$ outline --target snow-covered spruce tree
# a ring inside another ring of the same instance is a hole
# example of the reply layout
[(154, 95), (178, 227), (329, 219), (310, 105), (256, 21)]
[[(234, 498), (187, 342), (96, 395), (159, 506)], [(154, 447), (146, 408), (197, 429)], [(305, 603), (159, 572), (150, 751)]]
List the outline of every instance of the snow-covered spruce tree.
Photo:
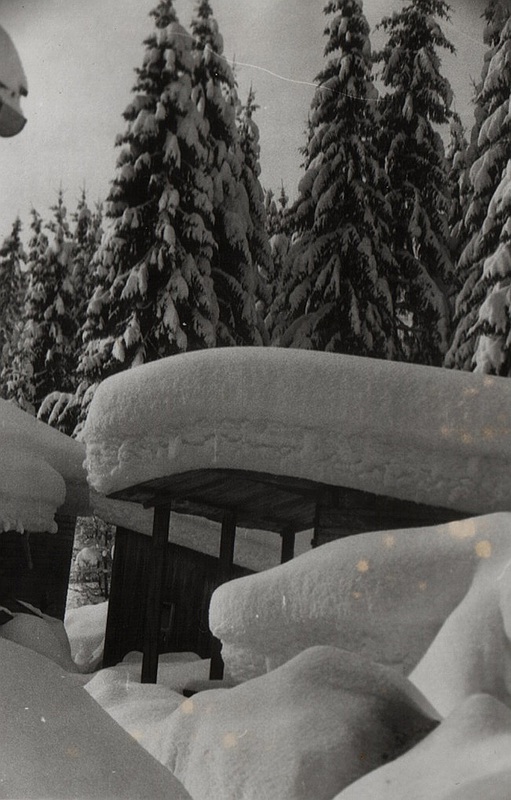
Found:
[(218, 309), (210, 272), (214, 243), (212, 232), (212, 183), (208, 176), (207, 125), (192, 92), (193, 55), (191, 37), (179, 23), (171, 0), (161, 0), (152, 13), (156, 30), (145, 42), (145, 55), (133, 91), (135, 96), (125, 111), (126, 129), (116, 142), (120, 149), (116, 172), (106, 205), (106, 217), (110, 219), (95, 260), (96, 287), (89, 303), (83, 332), (84, 348), (79, 368), (82, 387), (87, 386), (82, 417), (97, 382), (112, 374), (139, 364), (189, 350), (215, 346)]
[(387, 90), (380, 103), (379, 148), (390, 183), (389, 199), (393, 216), (393, 251), (399, 266), (399, 278), (395, 300), (401, 327), (406, 360), (433, 365), (441, 364), (448, 346), (450, 331), (450, 301), (452, 274), (447, 218), (449, 207), (449, 183), (444, 147), (438, 127), (449, 122), (452, 92), (448, 81), (441, 75), (439, 51), (454, 49), (442, 32), (439, 21), (448, 19), (449, 6), (443, 0), (413, 0), (403, 8), (383, 20), (381, 26), (387, 34), (387, 41), (377, 60), (382, 63), (381, 77)]
[(61, 190), (56, 205), (52, 207), (53, 218), (43, 230), (41, 217), (36, 212), (32, 212), (32, 236), (30, 241), (27, 266), (28, 280), (19, 336), (4, 370), (3, 382), (6, 386), (6, 396), (31, 413), (36, 413), (45, 396), (54, 390), (69, 391), (72, 387), (73, 349), (75, 328), (73, 314), (74, 297), (70, 273), (73, 246)]
[(194, 38), (194, 97), (198, 108), (209, 125), (208, 144), (209, 155), (208, 170), (213, 182), (213, 202), (215, 250), (212, 267), (215, 294), (218, 301), (219, 317), (217, 332), (217, 345), (241, 345), (262, 344), (256, 308), (257, 270), (252, 258), (250, 243), (253, 227), (249, 198), (243, 180), (243, 156), (236, 123), (236, 116), (239, 105), (233, 73), (223, 54), (223, 42), (209, 0), (201, 0), (197, 4), (191, 26)]
[(293, 208), (294, 240), (281, 276), (275, 304), (277, 308), (273, 339), (275, 344), (387, 358), (397, 357), (397, 343), (391, 289), (395, 267), (389, 247), (389, 223), (383, 195), (386, 185), (372, 141), (377, 123), (375, 110), (377, 94), (372, 81), (372, 62), (367, 21), (363, 13), (361, 0), (331, 0), (325, 7), (325, 13), (333, 16), (325, 30), (328, 40), (325, 50), (328, 62), (317, 78), (318, 86), (312, 104), (309, 139), (305, 151), (305, 174), (299, 185), (299, 196)]
[[(483, 37), (489, 49), (485, 56), (481, 79), (475, 98), (475, 121), (467, 156), (468, 190), (465, 213), (462, 223), (464, 243), (457, 266), (457, 283), (461, 287), (456, 299), (454, 336), (445, 361), (446, 366), (471, 371), (475, 365), (475, 354), (483, 328), (478, 323), (479, 313), (488, 293), (489, 283), (484, 261), (495, 251), (499, 241), (499, 223), (494, 224), (493, 211), (489, 211), (495, 193), (500, 185), (510, 155), (510, 136), (508, 110), (511, 88), (511, 71), (509, 23), (510, 10), (508, 4), (499, 0), (489, 2), (485, 15), (487, 26)], [(484, 368), (480, 351), (479, 367), (490, 370), (489, 362)], [(484, 323), (484, 331), (489, 332), (490, 328)], [(492, 220), (485, 220), (489, 213)]]
[(6, 364), (5, 357), (13, 347), (22, 312), (25, 286), (25, 272), (26, 256), (21, 239), (22, 224), (18, 216), (13, 224), (10, 233), (4, 240), (0, 248), (0, 374)]
[(291, 242), (292, 231), (291, 216), (289, 206), (289, 199), (282, 183), (278, 199), (275, 199), (272, 189), (265, 191), (265, 199), (266, 221), (271, 253), (271, 267), (272, 271), (267, 281), (268, 304), (265, 319), (265, 326), (271, 341), (275, 324), (274, 314), (278, 317), (278, 310), (276, 304), (276, 292), (283, 273)]
[(455, 266), (457, 263), (465, 234), (464, 227), (464, 214), (469, 193), (468, 168), (469, 148), (462, 122), (458, 114), (453, 113), (450, 123), (450, 135), (446, 149), (446, 153), (450, 191), (450, 201), (448, 213), (448, 226), (450, 234), (450, 240), (451, 260)]
[(243, 158), (241, 174), (241, 180), (246, 192), (249, 204), (250, 224), (248, 232), (248, 243), (252, 261), (256, 271), (256, 307), (258, 315), (258, 325), (262, 340), (267, 344), (270, 340), (264, 322), (270, 304), (273, 275), (273, 265), (266, 216), (265, 195), (259, 179), (261, 170), (260, 159), (259, 129), (253, 118), (258, 107), (255, 101), (255, 93), (251, 86), (245, 105), (239, 110), (238, 129), (240, 145)]
[(65, 433), (71, 436), (77, 424), (81, 407), (82, 395), (88, 386), (82, 384), (77, 372), (82, 352), (82, 328), (86, 321), (87, 306), (94, 289), (93, 258), (99, 246), (102, 230), (102, 207), (98, 204), (94, 212), (89, 208), (85, 190), (83, 190), (76, 209), (72, 216), (74, 227), (72, 233), (73, 248), (70, 265), (70, 271), (73, 288), (73, 306), (70, 312), (73, 323), (72, 365), (69, 378), (73, 382), (72, 391), (62, 391), (58, 388), (45, 397), (38, 410), (38, 418)]

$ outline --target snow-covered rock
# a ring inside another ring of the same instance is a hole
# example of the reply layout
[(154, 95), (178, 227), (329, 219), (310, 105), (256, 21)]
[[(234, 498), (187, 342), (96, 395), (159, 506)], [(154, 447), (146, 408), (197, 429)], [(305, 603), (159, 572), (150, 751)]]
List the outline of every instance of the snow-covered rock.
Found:
[(0, 637), (0, 691), (2, 710), (0, 717), (0, 794), (13, 800), (53, 800), (75, 798), (134, 800), (190, 800), (188, 793), (173, 776), (147, 753), (113, 721), (74, 679), (58, 666), (42, 656)]
[(336, 796), (335, 800), (432, 800), (480, 800), (485, 797), (494, 800), (509, 800), (511, 783), (511, 710), (490, 695), (473, 695), (462, 704), (434, 731), (411, 750), (393, 762), (365, 776)]
[(97, 669), (101, 661), (103, 653), (108, 609), (108, 601), (98, 604), (81, 606), (67, 611), (65, 617), (64, 624), (70, 644), (72, 658), (81, 671), (88, 673)]
[(283, 800), (330, 800), (336, 792), (366, 773), (407, 750), (436, 726), (434, 711), (411, 684), (392, 670), (336, 648), (312, 648), (273, 672), (231, 689), (218, 689), (200, 693), (186, 700), (168, 720), (158, 726), (160, 748), (153, 754), (179, 778), (195, 800), (241, 800), (260, 800), (267, 797)]
[(511, 458), (511, 385), (505, 379), (414, 365), (336, 354), (288, 349), (243, 347), (213, 349), (178, 355), (119, 373), (103, 381), (94, 396), (83, 433), (89, 482), (104, 495), (151, 479), (195, 469), (214, 468), (245, 469), (299, 477), (474, 513), (483, 513), (509, 509), (511, 495), (508, 468)]
[[(446, 679), (448, 692), (453, 682), (451, 675), (469, 675), (455, 693), (458, 698), (468, 691), (499, 690), (499, 696), (511, 699), (511, 685), (507, 686), (505, 677), (511, 665), (504, 645), (507, 640), (502, 628), (511, 612), (505, 580), (497, 580), (511, 559), (511, 514), (495, 514), (439, 526), (387, 532), (373, 532), (329, 543), (271, 570), (223, 584), (213, 594), (210, 609), (210, 629), (223, 643), (222, 653), (229, 674), (238, 682), (276, 667), (308, 647), (320, 644), (329, 644), (362, 654), (373, 660), (390, 665), (408, 674), (418, 663), (452, 612), (467, 619), (466, 630), (458, 632), (456, 641), (464, 641), (461, 655), (453, 644), (451, 674), (439, 670), (438, 681)], [(484, 620), (478, 624), (478, 597), (485, 597)], [(499, 604), (509, 607), (503, 623), (498, 624)], [(427, 695), (432, 683), (425, 678), (418, 684)], [(493, 644), (498, 645), (494, 663), (490, 663)], [(445, 693), (438, 685), (436, 696), (445, 701)], [(465, 665), (454, 666), (454, 660), (466, 658)], [(491, 616), (492, 626), (483, 625)]]
[(0, 485), (0, 531), (14, 530), (36, 532), (56, 532), (57, 528), (54, 517), (58, 508), (63, 505), (66, 495), (66, 486), (63, 478), (43, 457), (28, 450), (23, 450), (5, 441), (0, 427), (0, 441), (2, 445), (0, 452), (0, 473), (2, 477)]

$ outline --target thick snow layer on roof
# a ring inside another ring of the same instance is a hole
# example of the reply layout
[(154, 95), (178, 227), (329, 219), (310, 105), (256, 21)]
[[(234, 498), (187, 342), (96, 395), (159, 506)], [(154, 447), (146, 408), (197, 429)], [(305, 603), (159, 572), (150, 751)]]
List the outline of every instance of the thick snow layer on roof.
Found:
[[(454, 677), (465, 674), (454, 697), (459, 698), (466, 690), (485, 691), (490, 689), (511, 704), (505, 676), (511, 667), (504, 628), (511, 609), (504, 580), (499, 580), (511, 559), (511, 514), (497, 514), (428, 528), (363, 534), (332, 542), (271, 570), (223, 584), (213, 594), (209, 611), (210, 629), (223, 643), (222, 653), (229, 675), (240, 681), (277, 666), (308, 647), (321, 644), (338, 646), (409, 673), (423, 656), (450, 615), (468, 618), (469, 631), (458, 630), (450, 652), (447, 644), (438, 645), (444, 664), (457, 659), (445, 676), (439, 668), (436, 677), (451, 687)], [(431, 684), (424, 675), (418, 685), (435, 705), (436, 695), (445, 702), (445, 693), (439, 685), (434, 696), (428, 693)], [(482, 625), (469, 618), (479, 599), (484, 597)], [(462, 666), (455, 649), (460, 643), (466, 663)], [(493, 665), (487, 672), (493, 653), (490, 643), (498, 644)], [(507, 611), (503, 622), (497, 618), (503, 603)], [(491, 620), (491, 627), (484, 628), (484, 620)]]
[(0, 399), (0, 449), (8, 448), (10, 451), (20, 449), (30, 454), (35, 458), (43, 459), (64, 478), (66, 486), (66, 499), (62, 513), (86, 514), (89, 510), (89, 498), (87, 481), (84, 467), (85, 449), (84, 445), (31, 416), (11, 403)]
[(432, 800), (480, 800), (485, 797), (494, 800), (509, 800), (511, 783), (511, 710), (489, 695), (475, 695), (470, 697), (432, 733), (413, 749), (395, 761), (367, 775), (337, 795), (334, 800)]
[[(236, 564), (256, 571), (260, 571), (278, 565), (281, 559), (281, 537), (276, 533), (238, 528), (236, 534), (234, 560)], [(221, 525), (207, 519), (172, 513), (169, 529), (169, 541), (180, 546), (187, 547), (215, 557), (219, 556)], [(91, 489), (90, 498), (94, 513), (106, 522), (147, 535), (152, 535), (153, 517), (153, 509), (145, 509), (139, 504), (109, 499)], [(305, 531), (296, 534), (295, 551), (297, 555), (310, 549), (313, 531)]]
[(187, 700), (160, 727), (160, 752), (154, 753), (181, 781), (195, 800), (223, 798), (298, 800), (329, 800), (345, 786), (411, 747), (436, 726), (434, 711), (409, 682), (392, 670), (336, 648), (319, 647), (308, 650), (275, 671), (231, 689), (217, 689), (200, 693)]
[(189, 795), (169, 771), (160, 765), (110, 718), (76, 681), (60, 667), (46, 658), (22, 646), (0, 638), (0, 695), (2, 699), (2, 712), (0, 716), (0, 739), (2, 743), (0, 755), (1, 792), (3, 797), (24, 800), (84, 798), (103, 800), (144, 800), (190, 800)]
[(0, 474), (2, 478), (0, 484), (0, 531), (17, 530), (21, 532), (56, 532), (57, 528), (54, 518), (57, 510), (65, 501), (66, 487), (62, 476), (42, 458), (34, 453), (19, 449), (10, 442), (4, 443), (0, 428), (0, 440), (2, 444), (0, 451)]
[(122, 372), (102, 382), (94, 396), (84, 431), (89, 481), (97, 491), (106, 494), (159, 477), (201, 468), (236, 468), (295, 476), (473, 513), (511, 509), (511, 484), (508, 477), (511, 460), (511, 383), (506, 379), (441, 369), (334, 354), (274, 348), (223, 348), (174, 356)]

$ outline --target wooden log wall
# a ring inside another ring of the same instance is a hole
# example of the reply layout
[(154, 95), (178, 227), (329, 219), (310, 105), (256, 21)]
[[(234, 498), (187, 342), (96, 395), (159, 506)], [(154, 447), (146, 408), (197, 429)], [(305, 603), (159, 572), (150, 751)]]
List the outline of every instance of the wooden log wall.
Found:
[[(218, 571), (219, 559), (172, 543), (167, 544), (166, 569), (162, 605), (159, 652), (192, 651), (204, 658), (211, 656), (212, 637), (208, 625), (208, 615), (211, 596), (218, 584)], [(145, 601), (148, 591), (152, 542), (150, 537), (122, 528), (117, 528), (103, 666), (111, 666), (119, 662), (131, 650), (143, 650), (145, 616)], [(250, 570), (233, 565), (233, 578), (251, 574)]]

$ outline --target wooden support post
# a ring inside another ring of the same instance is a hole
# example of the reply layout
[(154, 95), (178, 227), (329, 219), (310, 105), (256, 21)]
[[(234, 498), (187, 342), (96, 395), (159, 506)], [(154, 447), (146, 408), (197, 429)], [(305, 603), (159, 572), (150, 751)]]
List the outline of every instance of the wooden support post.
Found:
[(163, 593), (163, 583), (165, 575), (165, 566), (171, 508), (170, 504), (156, 506), (154, 510), (151, 561), (149, 573), (149, 581), (147, 593), (143, 656), (141, 679), (141, 683), (156, 683), (157, 679), (161, 608)]
[(292, 530), (281, 532), (282, 543), (281, 550), (281, 563), (284, 563), (288, 561), (293, 559), (294, 555), (295, 541), (295, 532)]
[[(234, 558), (234, 550), (236, 531), (236, 513), (232, 510), (226, 510), (223, 515), (221, 534), (218, 577), (218, 585), (222, 584), (230, 579), (232, 575), (232, 569)], [(210, 680), (220, 680), (223, 678), (224, 666), (221, 654), (221, 642), (213, 636), (210, 671)]]

